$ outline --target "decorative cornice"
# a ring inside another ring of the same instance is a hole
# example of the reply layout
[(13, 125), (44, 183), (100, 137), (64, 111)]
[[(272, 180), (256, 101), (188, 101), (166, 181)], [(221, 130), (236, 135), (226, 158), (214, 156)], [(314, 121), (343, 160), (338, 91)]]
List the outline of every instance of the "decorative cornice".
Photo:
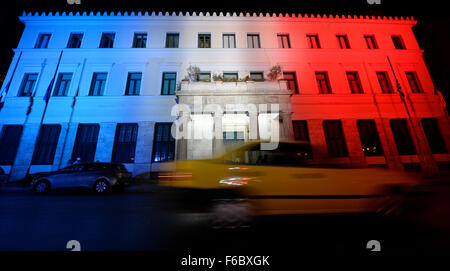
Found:
[(65, 12), (48, 12), (34, 13), (24, 11), (21, 17), (19, 17), (22, 21), (27, 20), (51, 19), (66, 18), (113, 18), (137, 18), (184, 18), (195, 17), (199, 18), (212, 17), (218, 18), (222, 17), (241, 18), (273, 18), (282, 19), (290, 21), (314, 20), (333, 21), (337, 21), (341, 22), (350, 20), (354, 22), (374, 22), (397, 23), (401, 23), (416, 24), (416, 20), (412, 17), (382, 16), (356, 15), (311, 14), (265, 13), (261, 13), (225, 12), (227, 13), (219, 12), (177, 12), (179, 13), (160, 12), (156, 13), (127, 11), (109, 12)]

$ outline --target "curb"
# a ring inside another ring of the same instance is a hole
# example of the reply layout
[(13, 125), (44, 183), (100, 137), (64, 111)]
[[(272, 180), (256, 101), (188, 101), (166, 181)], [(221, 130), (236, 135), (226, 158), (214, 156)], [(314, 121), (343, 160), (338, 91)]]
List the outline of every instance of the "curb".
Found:
[[(124, 189), (124, 192), (129, 193), (150, 193), (157, 192), (162, 190), (162, 188), (155, 184), (132, 184)], [(0, 184), (0, 192), (31, 192), (31, 189), (27, 186), (24, 187), (16, 185), (6, 184)]]
[(0, 192), (27, 192), (31, 191), (29, 187), (27, 186), (24, 187), (15, 185), (1, 184), (0, 187)]

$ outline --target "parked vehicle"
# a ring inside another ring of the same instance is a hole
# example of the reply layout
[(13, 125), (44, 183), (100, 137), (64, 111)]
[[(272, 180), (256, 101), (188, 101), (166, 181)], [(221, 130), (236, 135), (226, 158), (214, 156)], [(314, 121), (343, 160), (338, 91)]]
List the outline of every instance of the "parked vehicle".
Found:
[[(177, 161), (172, 163), (174, 170), (159, 174), (159, 185), (173, 188), (166, 193), (173, 196), (173, 200), (178, 199), (183, 202), (176, 205), (200, 212), (207, 212), (212, 220), (211, 224), (218, 227), (235, 226), (244, 224), (255, 215), (304, 214), (347, 213), (378, 213), (386, 215), (397, 211), (406, 194), (418, 184), (419, 177), (405, 172), (386, 169), (360, 168), (315, 161), (312, 156), (310, 143), (300, 142), (280, 142), (276, 150), (261, 150), (259, 142), (251, 142), (227, 153), (219, 158), (204, 160)], [(191, 210), (182, 210), (188, 213)]]
[(81, 163), (69, 166), (54, 172), (42, 173), (38, 174), (31, 182), (31, 188), (35, 193), (44, 194), (51, 190), (74, 189), (88, 189), (100, 194), (106, 193), (116, 188), (120, 189), (129, 184), (131, 177), (125, 166), (121, 164), (109, 163), (92, 162), (90, 163)]

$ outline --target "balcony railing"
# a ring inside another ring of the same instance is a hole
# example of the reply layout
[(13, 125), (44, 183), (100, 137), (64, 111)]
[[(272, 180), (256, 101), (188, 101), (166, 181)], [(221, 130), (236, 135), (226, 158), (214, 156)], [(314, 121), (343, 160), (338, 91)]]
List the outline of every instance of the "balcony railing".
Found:
[(181, 82), (179, 90), (177, 91), (177, 95), (185, 95), (207, 93), (236, 94), (270, 94), (287, 95), (291, 94), (291, 90), (288, 89), (287, 82), (286, 80), (280, 80), (278, 81), (264, 81), (228, 82), (219, 81), (209, 82), (205, 82), (201, 81), (195, 82), (183, 81)]

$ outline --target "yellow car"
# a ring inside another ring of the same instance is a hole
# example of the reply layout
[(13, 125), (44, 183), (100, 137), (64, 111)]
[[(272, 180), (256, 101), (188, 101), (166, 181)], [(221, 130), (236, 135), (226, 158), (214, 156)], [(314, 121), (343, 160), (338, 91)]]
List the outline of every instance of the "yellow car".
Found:
[(240, 146), (217, 158), (206, 160), (196, 160), (176, 161), (171, 163), (173, 170), (159, 173), (159, 184), (166, 187), (173, 187), (183, 201), (178, 203), (181, 207), (206, 211), (213, 215), (213, 224), (219, 227), (236, 226), (245, 225), (255, 215), (336, 213), (359, 213), (376, 212), (386, 214), (396, 210), (404, 197), (419, 181), (418, 176), (404, 172), (384, 169), (356, 168), (315, 162), (312, 158), (311, 146), (306, 142), (280, 142), (275, 150), (261, 150), (261, 142), (255, 141)]

